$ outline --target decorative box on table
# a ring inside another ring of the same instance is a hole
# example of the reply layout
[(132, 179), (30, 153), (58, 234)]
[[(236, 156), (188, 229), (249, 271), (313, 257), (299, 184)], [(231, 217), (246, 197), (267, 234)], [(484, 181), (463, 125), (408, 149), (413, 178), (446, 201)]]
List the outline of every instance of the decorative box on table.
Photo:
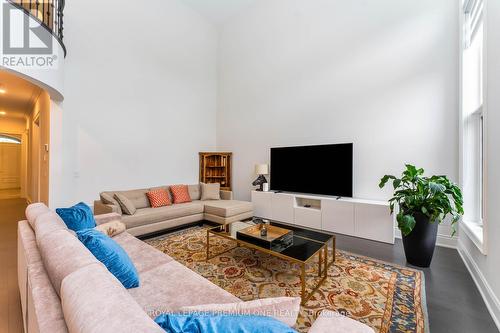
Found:
[[(283, 228), (271, 225), (258, 224), (244, 229), (237, 232), (236, 238), (243, 241), (274, 251), (279, 252), (284, 250), (293, 244), (293, 231)], [(267, 235), (261, 237), (261, 230), (264, 226), (267, 230)]]

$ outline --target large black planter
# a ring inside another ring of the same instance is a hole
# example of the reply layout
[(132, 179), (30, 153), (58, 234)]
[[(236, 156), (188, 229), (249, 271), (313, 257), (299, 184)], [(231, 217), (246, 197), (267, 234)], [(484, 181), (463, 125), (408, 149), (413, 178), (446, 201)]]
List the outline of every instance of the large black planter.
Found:
[(420, 213), (414, 213), (413, 215), (416, 221), (416, 225), (412, 231), (408, 236), (403, 236), (403, 243), (407, 262), (415, 266), (422, 267), (429, 267), (431, 263), (436, 243), (438, 226), (438, 222), (430, 223), (428, 217)]

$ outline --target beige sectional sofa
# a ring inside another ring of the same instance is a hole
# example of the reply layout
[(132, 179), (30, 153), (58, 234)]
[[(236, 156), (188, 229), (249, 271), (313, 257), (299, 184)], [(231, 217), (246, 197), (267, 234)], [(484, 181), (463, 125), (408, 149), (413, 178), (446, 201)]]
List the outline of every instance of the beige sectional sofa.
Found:
[[(130, 190), (126, 191), (107, 191), (100, 193), (100, 200), (94, 201), (94, 214), (97, 215), (113, 212), (122, 215), (122, 221), (126, 226), (129, 233), (135, 236), (139, 236), (196, 222), (205, 220), (221, 224), (227, 224), (232, 222), (253, 217), (253, 207), (251, 202), (233, 200), (231, 191), (220, 191), (221, 200), (213, 200), (201, 201), (201, 193), (200, 184), (195, 185), (187, 185), (192, 202), (172, 205), (156, 208), (152, 208), (146, 194), (150, 190), (162, 188), (167, 190), (170, 195), (169, 186), (160, 186), (152, 188)], [(137, 210), (133, 215), (128, 215), (123, 212), (118, 202), (115, 198), (115, 194), (121, 194), (131, 201)]]
[[(25, 333), (110, 333), (114, 332), (129, 333), (160, 333), (165, 332), (152, 320), (162, 313), (179, 311), (182, 307), (195, 305), (237, 303), (242, 301), (179, 263), (172, 258), (141, 241), (125, 231), (112, 238), (122, 246), (133, 262), (139, 274), (140, 284), (138, 288), (126, 289), (93, 255), (66, 226), (59, 216), (41, 203), (29, 205), (26, 211), (27, 220), (18, 223), (18, 281), (22, 309), (24, 329)], [(374, 333), (368, 327), (341, 316), (322, 316), (311, 328), (308, 333), (336, 332), (343, 333)], [(120, 215), (114, 213), (96, 216), (97, 225), (120, 219)]]

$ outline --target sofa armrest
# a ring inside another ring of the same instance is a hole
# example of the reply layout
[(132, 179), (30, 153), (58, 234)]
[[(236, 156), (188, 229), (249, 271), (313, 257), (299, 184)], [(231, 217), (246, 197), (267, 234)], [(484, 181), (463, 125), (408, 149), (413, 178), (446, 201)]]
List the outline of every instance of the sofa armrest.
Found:
[(370, 327), (362, 323), (352, 319), (344, 316), (336, 312), (328, 310), (323, 310), (318, 317), (311, 327), (308, 333), (374, 333), (374, 330)]
[(102, 214), (94, 216), (95, 220), (97, 225), (101, 225), (112, 221), (121, 221), (121, 215), (120, 215), (116, 213), (108, 213), (106, 214)]
[(223, 200), (231, 200), (233, 199), (233, 195), (232, 191), (228, 191), (222, 190), (220, 192), (220, 198)]
[(98, 200), (94, 201), (94, 215), (98, 215), (112, 213), (117, 213), (118, 215), (122, 215), (121, 214), (120, 208), (115, 205), (111, 204), (104, 204), (101, 200)]

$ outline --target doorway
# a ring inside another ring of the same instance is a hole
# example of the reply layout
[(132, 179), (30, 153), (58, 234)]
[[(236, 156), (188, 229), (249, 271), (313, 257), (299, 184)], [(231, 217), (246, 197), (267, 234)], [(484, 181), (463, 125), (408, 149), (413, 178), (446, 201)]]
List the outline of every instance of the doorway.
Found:
[(0, 199), (5, 198), (17, 198), (21, 197), (21, 182), (22, 146), (21, 135), (15, 134), (0, 133)]
[(0, 199), (25, 198), (29, 203), (42, 202), (49, 205), (49, 170), (50, 110), (50, 97), (47, 92), (35, 85), (9, 72), (0, 70), (0, 188)]

